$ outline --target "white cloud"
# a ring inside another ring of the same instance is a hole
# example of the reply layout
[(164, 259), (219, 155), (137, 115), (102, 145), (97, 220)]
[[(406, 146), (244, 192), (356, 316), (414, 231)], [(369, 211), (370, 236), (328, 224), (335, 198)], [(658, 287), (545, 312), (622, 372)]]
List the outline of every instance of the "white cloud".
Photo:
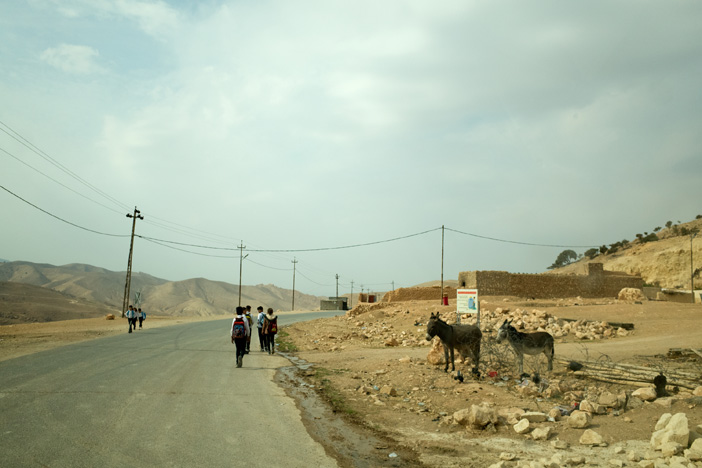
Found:
[(99, 66), (96, 59), (99, 57), (99, 52), (91, 47), (78, 45), (60, 44), (59, 46), (47, 49), (41, 53), (41, 60), (58, 69), (71, 74), (90, 74), (103, 72), (103, 68)]

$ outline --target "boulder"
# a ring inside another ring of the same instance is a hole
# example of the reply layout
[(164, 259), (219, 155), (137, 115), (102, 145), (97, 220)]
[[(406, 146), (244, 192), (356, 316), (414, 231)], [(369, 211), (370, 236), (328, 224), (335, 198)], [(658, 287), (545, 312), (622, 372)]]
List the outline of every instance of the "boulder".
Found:
[(632, 303), (646, 301), (647, 299), (642, 290), (637, 288), (625, 288), (619, 291), (618, 300)]
[[(678, 413), (669, 418), (666, 413), (658, 420), (668, 420), (663, 428), (655, 431), (652, 435), (650, 443), (653, 450), (661, 450), (663, 446), (671, 442), (679, 444), (683, 449), (688, 446), (690, 435), (687, 416), (683, 413)], [(660, 427), (664, 425), (660, 423), (655, 426)]]
[(534, 429), (531, 434), (534, 441), (535, 440), (548, 440), (548, 439), (552, 433), (552, 428), (547, 426), (545, 427), (539, 427)]
[(577, 410), (572, 412), (568, 419), (568, 423), (569, 427), (576, 428), (586, 428), (591, 425), (592, 419), (590, 413), (583, 411)]
[(105, 316), (105, 320), (115, 320), (115, 315), (113, 314), (108, 314)]
[(588, 445), (593, 446), (602, 444), (604, 440), (602, 436), (596, 432), (590, 429), (586, 429), (583, 433), (578, 442), (582, 445)]
[(608, 408), (612, 408), (616, 409), (620, 408), (618, 396), (610, 392), (603, 392), (598, 399), (598, 403)]
[(522, 419), (512, 427), (518, 434), (525, 434), (529, 432), (531, 428), (530, 429), (530, 424), (528, 420), (524, 419)]
[(397, 392), (396, 389), (389, 385), (385, 385), (380, 389), (380, 393), (383, 394), (390, 396), (397, 396)]
[(427, 356), (427, 360), (430, 364), (438, 366), (439, 365), (445, 364), (444, 349), (440, 339), (434, 338), (431, 344), (431, 348)]
[(475, 427), (479, 428), (483, 428), (491, 423), (495, 425), (498, 421), (497, 412), (492, 408), (488, 407), (484, 405), (472, 405), (470, 409), (469, 420), (470, 424)]
[(702, 396), (702, 386), (697, 386), (693, 391), (693, 396)]
[(636, 390), (631, 395), (644, 401), (654, 401), (657, 397), (656, 391), (654, 387), (643, 387), (645, 388), (640, 388)]
[(387, 339), (384, 344), (389, 347), (395, 347), (399, 346), (399, 342), (393, 337), (388, 339)]

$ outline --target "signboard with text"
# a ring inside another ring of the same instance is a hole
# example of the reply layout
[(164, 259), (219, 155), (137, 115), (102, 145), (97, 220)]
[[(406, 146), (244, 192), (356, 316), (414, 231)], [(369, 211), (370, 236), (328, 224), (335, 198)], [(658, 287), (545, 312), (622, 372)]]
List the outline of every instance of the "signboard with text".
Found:
[(457, 289), (457, 314), (478, 314), (478, 289)]

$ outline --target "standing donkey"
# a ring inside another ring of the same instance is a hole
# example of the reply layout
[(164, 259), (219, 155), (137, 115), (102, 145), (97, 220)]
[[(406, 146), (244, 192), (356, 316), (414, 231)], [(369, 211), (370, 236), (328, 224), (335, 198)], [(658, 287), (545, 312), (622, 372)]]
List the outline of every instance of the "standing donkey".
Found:
[(452, 371), (455, 371), (454, 356), (454, 348), (458, 351), (465, 361), (468, 356), (472, 358), (474, 365), (472, 372), (477, 375), (480, 352), (482, 333), (478, 327), (471, 325), (450, 325), (444, 321), (439, 317), (439, 313), (432, 313), (427, 325), (426, 341), (431, 341), (435, 336), (439, 336), (443, 346), (446, 364), (444, 372), (448, 372), (449, 360), (449, 349), (450, 351), (450, 360)]
[(554, 340), (553, 336), (546, 332), (522, 333), (510, 324), (512, 321), (505, 320), (499, 329), (496, 339), (499, 344), (506, 338), (518, 357), (519, 373), (520, 377), (523, 373), (523, 362), (524, 354), (535, 355), (540, 353), (544, 353), (548, 360), (548, 371), (553, 370), (554, 344)]

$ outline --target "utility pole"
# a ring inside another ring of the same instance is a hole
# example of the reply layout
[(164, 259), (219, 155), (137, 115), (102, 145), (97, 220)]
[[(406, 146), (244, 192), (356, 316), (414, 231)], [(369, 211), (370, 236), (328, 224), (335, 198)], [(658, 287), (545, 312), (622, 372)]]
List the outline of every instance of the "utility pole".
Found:
[(338, 298), (339, 296), (338, 289), (338, 285), (339, 275), (337, 274), (335, 275), (336, 279), (336, 296), (334, 297)]
[(294, 256), (294, 260), (292, 262), (294, 266), (293, 273), (293, 278), (292, 297), (292, 306), (291, 310), (295, 311), (294, 310), (294, 306), (295, 290), (295, 281), (296, 267), (296, 263), (298, 263), (298, 262)]
[(131, 282), (132, 260), (134, 239), (136, 220), (139, 219), (144, 219), (144, 217), (140, 215), (140, 212), (135, 205), (134, 214), (127, 214), (126, 217), (133, 218), (133, 222), (131, 234), (130, 248), (128, 262), (125, 285), (125, 289), (122, 308), (121, 317), (124, 317), (128, 306)]
[(240, 269), (239, 290), (239, 296), (238, 305), (241, 306), (241, 297), (242, 281), (243, 259), (247, 257), (249, 255), (243, 256), (243, 249), (247, 247), (243, 245), (243, 239), (241, 243), (241, 245), (237, 247), (240, 249)]
[(690, 237), (691, 257), (691, 262), (690, 266), (691, 274), (691, 288), (692, 304), (695, 304), (694, 289), (694, 277), (693, 256), (693, 244), (692, 242), (694, 238), (697, 234), (697, 232), (693, 232)]
[(444, 280), (444, 229), (444, 225), (442, 225), (442, 241), (441, 262), (441, 294), (440, 301), (443, 306)]
[(352, 279), (351, 284), (351, 290), (350, 299), (350, 303), (349, 307), (352, 308), (353, 290), (354, 281)]

